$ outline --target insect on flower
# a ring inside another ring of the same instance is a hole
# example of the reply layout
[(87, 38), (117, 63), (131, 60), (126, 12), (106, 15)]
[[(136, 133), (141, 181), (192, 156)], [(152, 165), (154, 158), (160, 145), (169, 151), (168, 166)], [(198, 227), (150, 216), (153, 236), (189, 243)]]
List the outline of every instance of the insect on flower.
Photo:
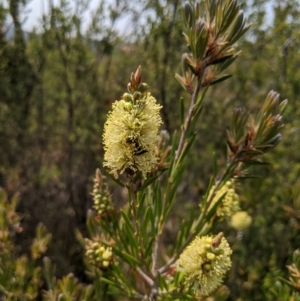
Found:
[(147, 150), (143, 148), (143, 147), (139, 141), (139, 139), (137, 138), (129, 137), (131, 138), (127, 138), (126, 141), (127, 144), (131, 144), (132, 145), (134, 149), (133, 148), (133, 153), (134, 155), (139, 156), (148, 152)]

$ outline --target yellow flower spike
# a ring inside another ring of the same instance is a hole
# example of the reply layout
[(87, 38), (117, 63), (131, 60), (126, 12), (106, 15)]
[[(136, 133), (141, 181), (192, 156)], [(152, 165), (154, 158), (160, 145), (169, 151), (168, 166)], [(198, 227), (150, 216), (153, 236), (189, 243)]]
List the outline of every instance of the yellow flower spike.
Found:
[[(225, 197), (223, 199), (217, 209), (216, 214), (219, 218), (225, 217), (229, 217), (231, 216), (240, 210), (240, 205), (239, 196), (236, 194), (232, 181), (227, 181), (221, 189), (217, 191), (215, 195), (211, 204), (211, 207), (213, 207), (217, 201), (221, 198), (224, 193), (226, 193)], [(214, 189), (214, 185), (211, 189), (210, 194), (211, 194)]]
[(137, 99), (134, 99), (134, 103), (123, 100), (117, 101), (113, 104), (112, 111), (108, 114), (108, 118), (104, 126), (103, 140), (105, 153), (104, 158), (104, 165), (114, 174), (126, 172), (129, 176), (140, 171), (144, 177), (156, 166), (158, 160), (155, 155), (156, 145), (159, 138), (158, 133), (159, 128), (162, 123), (161, 117), (159, 114), (161, 107), (150, 93), (139, 93)]
[[(184, 280), (186, 285), (192, 285), (196, 293), (201, 296), (206, 296), (208, 295), (221, 285), (223, 277), (231, 265), (231, 261), (230, 256), (232, 251), (226, 239), (219, 235), (214, 237), (211, 236), (197, 237), (195, 239), (183, 252), (176, 263), (177, 271), (182, 272), (185, 276)], [(214, 238), (220, 239), (220, 242), (217, 248), (218, 252), (205, 252), (205, 250), (209, 239), (212, 245), (214, 242)], [(222, 252), (218, 251), (222, 249)]]
[(242, 231), (248, 228), (252, 222), (252, 217), (245, 211), (239, 211), (232, 216), (230, 221), (230, 225), (234, 228), (239, 231)]

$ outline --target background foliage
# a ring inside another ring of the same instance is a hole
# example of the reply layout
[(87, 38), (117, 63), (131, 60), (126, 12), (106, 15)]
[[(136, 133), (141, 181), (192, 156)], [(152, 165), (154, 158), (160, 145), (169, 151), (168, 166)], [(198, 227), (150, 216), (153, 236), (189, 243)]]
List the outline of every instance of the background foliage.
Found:
[[(159, 1), (151, 0), (141, 0), (135, 5), (126, 1), (101, 1), (97, 10), (92, 15), (87, 30), (84, 24), (84, 14), (88, 7), (84, 0), (62, 1), (59, 6), (52, 6), (35, 31), (24, 34), (20, 12), (26, 7), (26, 0), (10, 0), (0, 5), (0, 186), (6, 190), (9, 197), (17, 192), (21, 195), (17, 210), (21, 215), (22, 231), (17, 231), (11, 238), (13, 256), (23, 262), (20, 254), (29, 254), (37, 226), (41, 221), (52, 235), (52, 240), (47, 253), (58, 267), (54, 274), (49, 262), (45, 260), (45, 268), (60, 280), (42, 281), (40, 285), (33, 282), (41, 297), (42, 288), (46, 290), (62, 283), (76, 283), (74, 276), (63, 276), (73, 272), (77, 280), (77, 299), (82, 294), (92, 295), (88, 286), (91, 281), (84, 271), (83, 249), (75, 235), (77, 230), (87, 237), (86, 214), (92, 203), (92, 180), (96, 167), (102, 166), (103, 151), (102, 144), (102, 130), (106, 115), (114, 99), (119, 99), (129, 75), (139, 64), (143, 65), (143, 77), (150, 86), (153, 94), (163, 106), (162, 113), (166, 130), (172, 133), (179, 124), (179, 96), (185, 94), (174, 78), (174, 73), (179, 71), (181, 54), (185, 48), (182, 38), (182, 21), (178, 11), (183, 2), (174, 0)], [(228, 239), (233, 248), (233, 265), (226, 282), (231, 292), (227, 300), (289, 300), (291, 294), (288, 287), (279, 292), (274, 285), (280, 276), (287, 277), (288, 271), (285, 266), (291, 263), (293, 250), (299, 248), (300, 234), (300, 183), (299, 179), (300, 165), (299, 145), (300, 141), (300, 98), (300, 1), (254, 1), (244, 2), (244, 9), (253, 23), (252, 28), (240, 44), (241, 55), (231, 68), (232, 78), (209, 91), (201, 121), (197, 126), (198, 134), (196, 145), (188, 162), (189, 168), (180, 187), (182, 199), (172, 216), (165, 242), (174, 237), (173, 228), (184, 216), (184, 209), (197, 201), (207, 185), (212, 170), (211, 153), (216, 150), (219, 165), (225, 165), (226, 133), (233, 108), (237, 106), (245, 106), (256, 112), (270, 88), (278, 91), (283, 99), (289, 99), (285, 120), (286, 125), (282, 143), (268, 159), (273, 165), (260, 170), (260, 178), (245, 182), (241, 187), (242, 209), (249, 211), (254, 223), (244, 233), (238, 233), (224, 224), (219, 226), (221, 230), (231, 234)], [(118, 23), (125, 15), (128, 19), (128, 35), (120, 34)], [(123, 203), (123, 193), (116, 189), (113, 197)], [(9, 26), (14, 27), (14, 35), (9, 37), (6, 32)], [(39, 273), (32, 267), (33, 274)]]

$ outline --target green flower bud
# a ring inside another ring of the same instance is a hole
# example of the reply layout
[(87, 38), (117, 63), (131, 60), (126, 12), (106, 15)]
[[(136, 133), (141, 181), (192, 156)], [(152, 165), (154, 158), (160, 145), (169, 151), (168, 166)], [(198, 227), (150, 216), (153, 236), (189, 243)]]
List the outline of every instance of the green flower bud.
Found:
[(140, 99), (142, 95), (141, 92), (137, 91), (135, 93), (134, 91), (133, 98), (135, 101), (136, 101)]
[(216, 257), (216, 255), (212, 253), (207, 253), (207, 259), (211, 261), (215, 259)]
[(101, 249), (97, 249), (95, 252), (95, 255), (98, 255), (102, 253), (100, 250)]
[(109, 261), (103, 261), (102, 266), (103, 264), (103, 267), (107, 268), (109, 265)]
[(125, 101), (132, 103), (133, 102), (133, 98), (131, 94), (128, 93), (124, 93), (122, 97)]
[(89, 249), (89, 250), (86, 251), (86, 255), (89, 255), (87, 256), (93, 255), (93, 251)]
[(126, 102), (128, 103), (124, 103), (124, 110), (129, 111), (132, 109), (132, 103)]
[(204, 271), (209, 271), (211, 268), (211, 264), (209, 263), (205, 263), (202, 267)]
[(149, 86), (145, 83), (141, 83), (138, 89), (140, 91), (138, 92), (145, 93), (149, 88)]
[(99, 244), (100, 243), (94, 242), (92, 246), (94, 250), (95, 250), (99, 248)]
[(105, 260), (110, 259), (112, 256), (112, 252), (108, 249), (106, 249), (102, 255), (102, 258)]

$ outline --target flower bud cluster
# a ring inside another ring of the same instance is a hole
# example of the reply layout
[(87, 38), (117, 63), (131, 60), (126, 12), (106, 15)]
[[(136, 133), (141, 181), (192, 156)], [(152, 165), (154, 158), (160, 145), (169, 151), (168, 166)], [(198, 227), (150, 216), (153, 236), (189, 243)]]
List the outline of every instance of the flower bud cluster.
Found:
[(202, 296), (207, 296), (222, 283), (222, 279), (228, 269), (230, 268), (231, 264), (230, 256), (232, 252), (228, 243), (223, 236), (223, 232), (214, 237), (210, 236), (198, 237), (185, 249), (176, 263), (177, 271), (182, 272), (185, 277), (185, 284), (192, 285), (195, 291)]
[[(217, 209), (216, 214), (219, 217), (229, 217), (240, 210), (240, 204), (239, 197), (235, 191), (232, 181), (227, 181), (216, 193), (211, 204), (211, 208), (212, 207), (218, 202), (221, 197), (225, 194), (225, 195), (222, 200)], [(213, 192), (215, 186), (213, 186), (210, 191), (209, 198)]]
[(96, 169), (96, 174), (94, 179), (94, 183), (92, 195), (93, 196), (94, 204), (93, 208), (95, 209), (97, 213), (99, 218), (106, 219), (110, 217), (114, 214), (115, 210), (114, 205), (113, 205), (110, 193), (109, 194), (107, 183), (104, 182), (104, 177), (101, 173), (99, 169)]
[(86, 240), (86, 256), (89, 263), (96, 266), (101, 269), (106, 269), (110, 267), (113, 263), (113, 257), (112, 248), (103, 245), (98, 242), (94, 242), (89, 240)]

